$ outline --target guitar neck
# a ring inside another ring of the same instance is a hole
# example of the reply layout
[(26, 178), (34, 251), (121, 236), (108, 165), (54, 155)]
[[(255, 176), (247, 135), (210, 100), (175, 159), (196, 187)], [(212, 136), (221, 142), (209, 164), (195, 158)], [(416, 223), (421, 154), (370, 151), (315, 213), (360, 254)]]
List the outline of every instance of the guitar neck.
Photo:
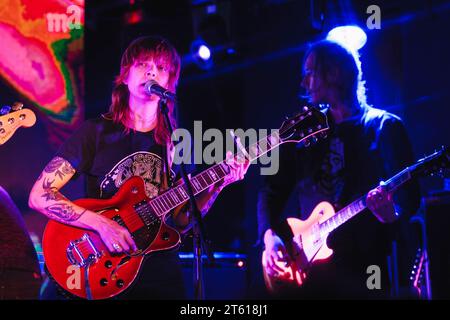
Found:
[[(187, 186), (183, 183), (172, 188), (160, 195), (150, 201), (149, 205), (158, 216), (163, 216), (175, 208), (189, 200)], [(230, 173), (230, 167), (223, 161), (202, 172), (190, 179), (193, 193), (196, 195), (200, 193), (224, 178)], [(262, 139), (245, 149), (240, 150), (235, 156), (235, 158), (242, 157), (246, 159), (246, 161), (252, 162), (278, 146), (282, 143), (280, 139), (277, 130), (270, 135)]]
[[(366, 195), (364, 195), (339, 211), (333, 216), (320, 224), (320, 231), (326, 233), (330, 233), (349, 220), (367, 208), (366, 203)], [(397, 174), (385, 182), (385, 187), (388, 193), (392, 193), (394, 192), (413, 177), (411, 169), (407, 167), (407, 168)]]

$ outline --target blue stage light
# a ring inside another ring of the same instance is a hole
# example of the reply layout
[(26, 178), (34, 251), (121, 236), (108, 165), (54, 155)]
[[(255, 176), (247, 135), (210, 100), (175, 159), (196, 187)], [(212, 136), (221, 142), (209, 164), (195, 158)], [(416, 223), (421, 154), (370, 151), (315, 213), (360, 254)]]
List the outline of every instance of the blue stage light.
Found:
[(207, 43), (201, 38), (198, 38), (192, 42), (191, 47), (191, 51), (189, 61), (193, 62), (202, 69), (207, 70), (212, 68), (213, 64), (213, 53), (214, 55), (213, 49), (209, 47)]
[(200, 58), (204, 60), (209, 60), (211, 57), (211, 52), (209, 48), (205, 45), (203, 44), (198, 48), (198, 52), (197, 53)]
[(327, 39), (338, 43), (352, 51), (356, 51), (360, 49), (364, 46), (367, 41), (367, 36), (365, 32), (359, 27), (350, 25), (351, 26), (341, 26), (333, 28), (328, 34), (326, 38)]

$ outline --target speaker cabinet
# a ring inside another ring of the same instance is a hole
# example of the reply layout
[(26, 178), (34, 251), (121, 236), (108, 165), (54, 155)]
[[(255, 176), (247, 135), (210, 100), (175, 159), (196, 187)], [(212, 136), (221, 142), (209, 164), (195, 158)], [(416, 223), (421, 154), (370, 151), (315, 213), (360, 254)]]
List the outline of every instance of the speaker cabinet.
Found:
[(428, 254), (429, 262), (432, 299), (450, 299), (450, 191), (437, 192), (427, 197), (423, 198), (423, 204), (425, 211), (428, 246)]

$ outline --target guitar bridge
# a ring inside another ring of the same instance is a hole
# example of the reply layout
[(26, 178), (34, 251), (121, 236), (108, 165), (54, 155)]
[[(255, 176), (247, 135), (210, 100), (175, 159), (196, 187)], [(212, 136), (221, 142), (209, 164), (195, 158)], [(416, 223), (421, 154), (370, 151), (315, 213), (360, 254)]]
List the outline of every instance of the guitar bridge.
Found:
[(88, 234), (84, 234), (81, 239), (75, 240), (70, 242), (66, 252), (68, 260), (74, 265), (81, 267), (86, 267), (98, 260), (102, 255), (100, 251), (98, 251)]

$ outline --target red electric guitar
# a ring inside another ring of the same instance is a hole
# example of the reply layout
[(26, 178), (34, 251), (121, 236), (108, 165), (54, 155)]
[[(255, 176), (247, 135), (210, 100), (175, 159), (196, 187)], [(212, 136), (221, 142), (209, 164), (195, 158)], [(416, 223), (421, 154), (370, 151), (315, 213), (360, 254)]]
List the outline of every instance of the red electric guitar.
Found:
[[(114, 254), (109, 252), (97, 233), (63, 224), (53, 220), (49, 221), (44, 232), (43, 241), (43, 250), (46, 266), (51, 276), (62, 288), (79, 297), (90, 299), (102, 299), (114, 297), (128, 288), (136, 278), (145, 256), (153, 252), (176, 247), (180, 242), (180, 236), (176, 230), (168, 226), (165, 222), (174, 209), (188, 201), (188, 195), (184, 183), (175, 186), (151, 200), (145, 194), (143, 180), (139, 177), (132, 177), (126, 181), (112, 198), (107, 200), (83, 199), (73, 202), (82, 207), (97, 212), (127, 228), (132, 236), (138, 248), (138, 252), (131, 254)], [(318, 109), (305, 107), (302, 112), (284, 121), (280, 129), (246, 149), (243, 146), (236, 156), (244, 156), (251, 162), (283, 143), (289, 142), (309, 144), (316, 141), (329, 129), (326, 116)], [(222, 161), (190, 179), (194, 194), (200, 193), (228, 175), (229, 167)]]
[[(276, 276), (269, 275), (266, 271), (266, 265), (264, 264), (266, 252), (264, 250), (262, 259), (264, 278), (267, 289), (273, 293), (278, 292), (290, 287), (299, 287), (306, 281), (308, 270), (313, 267), (314, 263), (328, 259), (332, 255), (333, 251), (327, 247), (327, 238), (329, 234), (350, 219), (366, 209), (366, 194), (336, 213), (331, 204), (325, 201), (318, 204), (313, 211), (307, 220), (303, 221), (296, 218), (288, 218), (287, 221), (293, 233), (293, 237), (291, 243), (287, 244), (287, 249), (292, 261), (288, 266), (285, 262), (278, 261), (277, 264), (284, 272)], [(412, 166), (406, 168), (387, 181), (385, 183), (386, 190), (391, 193), (395, 191), (405, 183), (411, 179), (424, 174), (431, 174), (436, 171), (449, 166), (450, 156), (448, 151), (443, 148), (442, 149), (420, 160)]]

